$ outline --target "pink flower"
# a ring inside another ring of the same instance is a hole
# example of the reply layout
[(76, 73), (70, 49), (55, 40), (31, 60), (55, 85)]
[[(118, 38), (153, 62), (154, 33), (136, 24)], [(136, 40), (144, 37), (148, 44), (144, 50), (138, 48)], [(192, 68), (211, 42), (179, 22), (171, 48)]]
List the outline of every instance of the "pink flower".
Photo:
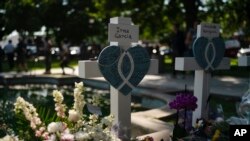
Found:
[(51, 137), (49, 137), (49, 133), (48, 132), (44, 132), (42, 135), (42, 137), (46, 140), (47, 140)]
[(34, 136), (38, 137), (41, 137), (42, 136), (44, 131), (46, 130), (45, 127), (40, 127), (39, 130), (37, 130), (35, 131), (36, 135)]
[(30, 127), (34, 130), (36, 129), (36, 125), (32, 120), (30, 123)]
[(34, 121), (36, 125), (40, 125), (42, 123), (40, 119), (41, 118), (35, 117), (34, 116)]
[(38, 130), (34, 133), (36, 133), (35, 136), (37, 137), (41, 137), (42, 135), (42, 131)]
[(65, 133), (67, 134), (63, 134), (61, 137), (60, 141), (74, 141), (74, 135), (70, 134), (71, 133)]
[(45, 127), (41, 127), (38, 129), (42, 132), (46, 130), (46, 128)]
[(57, 141), (57, 138), (55, 134), (51, 134), (53, 135), (47, 137), (44, 141)]

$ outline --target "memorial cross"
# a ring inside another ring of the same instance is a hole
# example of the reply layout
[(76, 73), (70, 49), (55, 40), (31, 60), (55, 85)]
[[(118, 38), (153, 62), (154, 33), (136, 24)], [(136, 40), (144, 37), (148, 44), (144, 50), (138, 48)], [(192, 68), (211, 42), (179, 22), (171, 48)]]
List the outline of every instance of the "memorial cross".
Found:
[[(112, 86), (110, 85), (111, 104), (110, 108), (111, 110), (111, 114), (113, 114), (115, 119), (113, 125), (119, 125), (118, 132), (118, 134), (123, 134), (124, 138), (121, 139), (125, 141), (130, 140), (131, 134), (131, 96), (130, 94), (126, 95), (124, 95)], [(108, 38), (109, 42), (110, 42), (110, 46), (118, 46), (125, 50), (131, 47), (132, 43), (136, 43), (138, 42), (139, 34), (139, 27), (135, 25), (132, 25), (132, 23), (131, 18), (119, 17), (115, 17), (110, 19)], [(79, 61), (79, 75), (81, 78), (85, 78), (102, 77), (102, 75), (98, 67), (98, 62), (96, 61), (87, 60), (85, 61)], [(151, 59), (150, 62), (149, 70), (148, 70), (147, 74), (157, 74), (158, 72), (158, 60), (154, 59)], [(123, 129), (125, 128), (126, 130)]]
[[(206, 118), (208, 117), (208, 113), (207, 102), (209, 96), (210, 88), (211, 71), (216, 70), (223, 70), (230, 69), (230, 59), (224, 57), (224, 51), (222, 54), (215, 51), (221, 46), (216, 46), (213, 39), (219, 37), (219, 25), (217, 24), (213, 24), (201, 23), (197, 28), (197, 37), (196, 39), (200, 37), (204, 37), (205, 42), (197, 45), (201, 45), (198, 50), (194, 51), (194, 45), (193, 48), (193, 52), (198, 56), (194, 57), (177, 57), (175, 63), (175, 70), (186, 71), (195, 71), (194, 90), (194, 96), (196, 96), (198, 100), (197, 101), (197, 105), (198, 105), (197, 109), (193, 112), (192, 123), (192, 124), (196, 124), (196, 119), (201, 117)], [(222, 61), (217, 64), (217, 66), (214, 66), (214, 65), (219, 57)], [(212, 55), (208, 53), (208, 49), (212, 49)], [(216, 56), (217, 52), (220, 56)], [(202, 60), (204, 61), (202, 62), (198, 62)], [(210, 55), (210, 59), (208, 59), (209, 57)]]
[(238, 66), (250, 66), (250, 56), (241, 56), (240, 58), (239, 56), (238, 62)]

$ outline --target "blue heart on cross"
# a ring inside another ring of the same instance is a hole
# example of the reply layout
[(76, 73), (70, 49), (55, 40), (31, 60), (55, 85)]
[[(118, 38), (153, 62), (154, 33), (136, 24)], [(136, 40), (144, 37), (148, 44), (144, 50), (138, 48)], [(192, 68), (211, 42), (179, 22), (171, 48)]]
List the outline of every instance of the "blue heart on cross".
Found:
[(103, 49), (98, 58), (98, 63), (99, 69), (102, 74), (107, 81), (115, 88), (119, 90), (122, 94), (126, 95), (130, 93), (140, 82), (146, 74), (148, 71), (150, 64), (150, 58), (146, 50), (143, 48), (139, 46), (132, 47), (126, 50), (124, 50), (120, 47), (116, 46), (110, 46)]
[(218, 37), (210, 39), (203, 37), (198, 37), (194, 42), (192, 50), (193, 49), (194, 56), (199, 66), (205, 70), (209, 70), (209, 71), (213, 70), (217, 68), (221, 62), (224, 56), (225, 50), (225, 45), (224, 41), (220, 38)]

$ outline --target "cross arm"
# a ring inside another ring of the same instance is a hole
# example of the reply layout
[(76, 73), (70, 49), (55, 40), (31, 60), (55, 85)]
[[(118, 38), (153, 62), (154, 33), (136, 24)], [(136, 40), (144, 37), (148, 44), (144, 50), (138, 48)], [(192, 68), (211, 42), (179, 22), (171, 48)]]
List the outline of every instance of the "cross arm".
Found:
[[(98, 66), (98, 62), (97, 61), (85, 60), (83, 61), (79, 61), (79, 77), (82, 78), (89, 78), (98, 77), (102, 77), (101, 71), (100, 73)], [(156, 59), (151, 59), (150, 62), (150, 67), (148, 73), (149, 74), (158, 74), (158, 60)]]
[[(185, 71), (198, 70), (202, 70), (202, 69), (197, 63), (194, 57), (178, 57), (176, 58), (175, 59), (175, 70)], [(223, 59), (220, 64), (216, 69), (217, 70), (230, 69), (230, 59), (228, 58), (223, 58)]]
[(250, 56), (241, 56), (238, 60), (238, 65), (241, 66), (250, 66)]

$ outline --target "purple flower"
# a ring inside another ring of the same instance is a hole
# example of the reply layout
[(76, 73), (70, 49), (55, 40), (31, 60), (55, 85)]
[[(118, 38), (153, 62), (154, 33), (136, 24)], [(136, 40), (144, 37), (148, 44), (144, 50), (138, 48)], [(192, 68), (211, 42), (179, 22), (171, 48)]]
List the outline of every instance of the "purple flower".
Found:
[(173, 109), (179, 110), (181, 109), (185, 109), (194, 111), (197, 107), (196, 101), (197, 103), (197, 98), (190, 93), (180, 93), (178, 94), (177, 94), (175, 99), (169, 103), (170, 108)]

